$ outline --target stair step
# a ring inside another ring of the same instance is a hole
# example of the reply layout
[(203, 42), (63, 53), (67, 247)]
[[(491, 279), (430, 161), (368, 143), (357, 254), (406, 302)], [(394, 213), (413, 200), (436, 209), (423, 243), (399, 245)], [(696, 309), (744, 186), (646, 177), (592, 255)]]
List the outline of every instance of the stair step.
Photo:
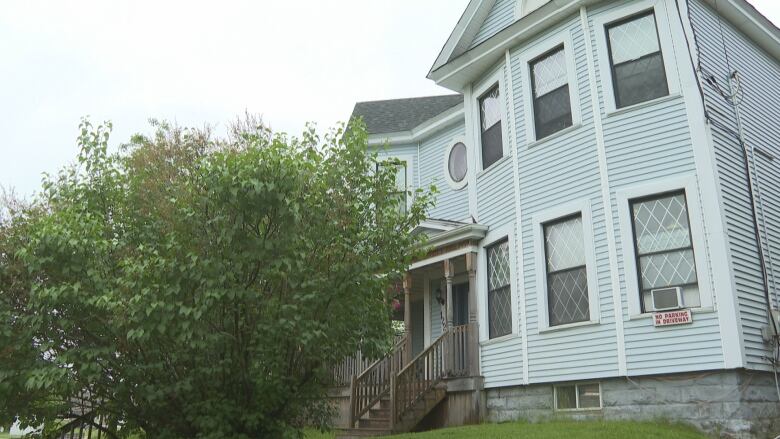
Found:
[(389, 418), (373, 418), (365, 419), (366, 418), (358, 420), (359, 428), (381, 429), (390, 427), (389, 422)]
[(390, 409), (388, 408), (381, 408), (379, 409), (373, 409), (369, 410), (369, 418), (382, 418), (389, 419), (390, 415)]
[(336, 439), (354, 439), (366, 437), (373, 437), (390, 435), (393, 432), (388, 428), (355, 428), (351, 429), (340, 429), (336, 431)]
[(385, 410), (389, 410), (391, 405), (389, 398), (387, 399), (381, 399), (379, 403), (379, 408)]

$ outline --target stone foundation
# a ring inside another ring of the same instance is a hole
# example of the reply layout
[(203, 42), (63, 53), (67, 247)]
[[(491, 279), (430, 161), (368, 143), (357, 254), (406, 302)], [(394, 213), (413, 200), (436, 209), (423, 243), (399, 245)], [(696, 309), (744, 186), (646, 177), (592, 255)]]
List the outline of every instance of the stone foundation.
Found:
[(774, 438), (780, 435), (780, 408), (773, 375), (765, 372), (730, 371), (694, 373), (646, 377), (618, 378), (598, 380), (601, 384), (602, 409), (598, 410), (560, 412), (553, 409), (553, 384), (486, 389), (487, 420), (493, 422), (516, 420), (540, 421), (554, 419), (657, 420), (689, 423), (708, 433), (725, 438), (754, 439)]

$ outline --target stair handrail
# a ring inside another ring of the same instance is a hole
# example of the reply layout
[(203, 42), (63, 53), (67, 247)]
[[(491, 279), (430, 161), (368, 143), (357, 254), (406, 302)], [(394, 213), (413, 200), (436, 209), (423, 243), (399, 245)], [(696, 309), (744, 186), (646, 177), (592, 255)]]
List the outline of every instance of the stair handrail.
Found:
[(369, 366), (359, 376), (353, 376), (350, 387), (350, 426), (354, 426), (364, 414), (370, 410), (384, 396), (390, 392), (391, 379), (404, 365), (404, 355), (407, 350), (408, 336), (404, 335), (398, 339), (389, 353)]

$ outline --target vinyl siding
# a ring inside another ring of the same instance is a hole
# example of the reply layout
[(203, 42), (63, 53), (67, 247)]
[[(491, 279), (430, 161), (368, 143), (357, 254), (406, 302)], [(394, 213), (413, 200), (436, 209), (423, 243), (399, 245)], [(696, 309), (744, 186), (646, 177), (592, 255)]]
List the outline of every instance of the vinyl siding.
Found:
[(500, 31), (514, 22), (514, 16), (516, 0), (496, 0), (482, 25), (476, 35), (469, 48), (470, 49), (485, 41)]
[(467, 186), (456, 191), (448, 184), (446, 173), (446, 158), (455, 139), (464, 136), (465, 128), (463, 121), (459, 121), (458, 123), (435, 134), (421, 143), (420, 148), (420, 179), (423, 189), (433, 185), (437, 188), (437, 193), (434, 206), (428, 213), (429, 218), (463, 221), (469, 217), (468, 194)]
[(442, 319), (447, 317), (442, 315), (443, 311), (442, 307), (436, 299), (436, 291), (430, 291), (430, 313), (429, 317), (430, 321), (430, 341), (433, 342), (441, 336), (442, 332)]
[[(732, 270), (738, 300), (739, 316), (744, 338), (747, 368), (768, 369), (765, 357), (768, 353), (761, 337), (761, 329), (767, 325), (766, 305), (758, 260), (758, 250), (754, 235), (741, 148), (735, 136), (737, 128), (734, 109), (706, 82), (702, 81), (708, 115), (713, 122), (711, 128), (714, 144), (717, 170), (728, 235), (728, 243), (733, 265)], [(698, 46), (698, 60), (704, 73), (714, 75), (720, 85), (728, 90), (728, 74), (735, 69), (741, 74), (743, 89), (741, 113), (745, 138), (749, 146), (761, 149), (776, 157), (780, 157), (780, 132), (777, 128), (780, 117), (780, 67), (775, 60), (757, 47), (746, 37), (724, 20), (720, 24), (716, 12), (699, 0), (691, 0), (690, 5), (691, 24), (696, 34)], [(754, 159), (757, 166), (765, 212), (759, 217), (766, 222), (768, 247), (763, 248), (768, 259), (770, 287), (775, 288), (780, 280), (776, 277), (780, 268), (780, 173), (778, 164), (757, 153)], [(729, 61), (724, 54), (724, 40)]]

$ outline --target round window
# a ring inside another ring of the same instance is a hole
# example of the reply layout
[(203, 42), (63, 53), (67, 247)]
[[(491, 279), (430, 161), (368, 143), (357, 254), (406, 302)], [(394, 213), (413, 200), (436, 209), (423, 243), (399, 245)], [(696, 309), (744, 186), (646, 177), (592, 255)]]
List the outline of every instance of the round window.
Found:
[(453, 182), (458, 183), (462, 182), (465, 178), (467, 171), (467, 152), (465, 144), (461, 142), (458, 142), (451, 148), (448, 160), (448, 167), (449, 175)]

